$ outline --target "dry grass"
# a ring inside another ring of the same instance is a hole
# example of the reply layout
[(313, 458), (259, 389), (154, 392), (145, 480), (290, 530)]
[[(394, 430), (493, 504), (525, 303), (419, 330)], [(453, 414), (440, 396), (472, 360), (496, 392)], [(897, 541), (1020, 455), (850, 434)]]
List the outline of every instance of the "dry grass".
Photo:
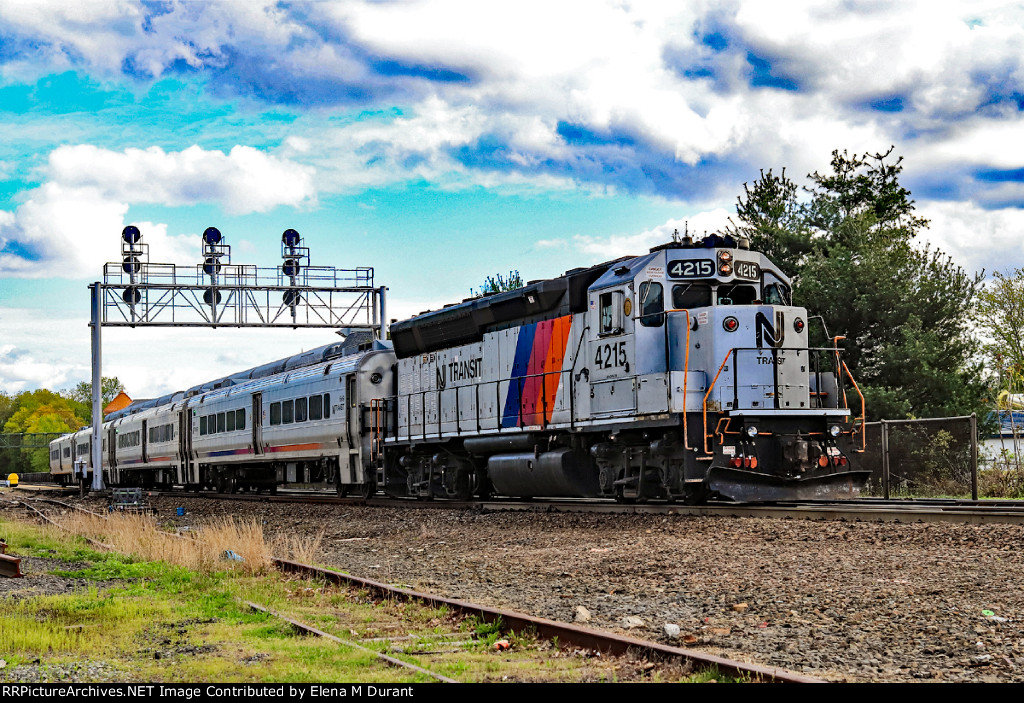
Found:
[(292, 560), (307, 564), (313, 564), (317, 559), (320, 553), (325, 531), (322, 529), (315, 537), (309, 537), (302, 535), (292, 535), (275, 539), (272, 546), (274, 552), (279, 555), (286, 555)]
[[(162, 561), (203, 573), (231, 570), (253, 575), (267, 573), (272, 567), (272, 546), (264, 537), (262, 526), (256, 520), (236, 521), (230, 517), (218, 519), (198, 529), (188, 536), (181, 536), (160, 530), (151, 516), (142, 514), (114, 513), (105, 518), (78, 512), (63, 516), (61, 526), (74, 533), (103, 542), (119, 552), (132, 555), (144, 561)], [(241, 557), (242, 561), (225, 558), (229, 551)]]

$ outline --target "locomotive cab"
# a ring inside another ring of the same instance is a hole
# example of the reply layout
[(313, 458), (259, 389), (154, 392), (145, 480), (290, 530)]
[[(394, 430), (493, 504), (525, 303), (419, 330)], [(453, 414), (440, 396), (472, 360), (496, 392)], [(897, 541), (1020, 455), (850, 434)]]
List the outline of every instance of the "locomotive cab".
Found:
[[(637, 428), (625, 428), (594, 447), (605, 491), (621, 496), (714, 494), (736, 500), (774, 500), (855, 495), (868, 475), (853, 468), (863, 430), (855, 427), (840, 373), (843, 369), (839, 350), (809, 348), (806, 309), (791, 305), (789, 279), (763, 255), (738, 246), (733, 238), (712, 236), (697, 245), (669, 244), (611, 270), (593, 284), (590, 291), (591, 386), (589, 411), (592, 418), (635, 416)], [(682, 426), (650, 442), (656, 432), (646, 425), (666, 417), (678, 418)]]

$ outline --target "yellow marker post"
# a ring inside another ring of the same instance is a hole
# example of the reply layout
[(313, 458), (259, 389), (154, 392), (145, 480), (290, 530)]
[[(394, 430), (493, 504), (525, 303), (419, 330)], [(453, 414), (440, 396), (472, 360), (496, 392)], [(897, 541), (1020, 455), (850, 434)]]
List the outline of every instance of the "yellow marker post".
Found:
[(14, 487), (18, 485), (18, 475), (12, 472), (8, 477), (9, 486)]

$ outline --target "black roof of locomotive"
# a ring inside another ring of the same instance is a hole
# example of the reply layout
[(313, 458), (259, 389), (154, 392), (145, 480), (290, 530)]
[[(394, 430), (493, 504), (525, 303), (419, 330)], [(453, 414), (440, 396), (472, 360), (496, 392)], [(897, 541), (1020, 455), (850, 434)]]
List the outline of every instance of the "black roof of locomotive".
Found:
[(587, 309), (589, 287), (613, 265), (634, 257), (623, 257), (588, 268), (573, 269), (558, 278), (530, 282), (524, 287), (468, 300), (391, 325), (391, 337), (397, 357), (403, 358), (482, 340), (484, 333), (515, 323), (523, 323), (581, 312)]

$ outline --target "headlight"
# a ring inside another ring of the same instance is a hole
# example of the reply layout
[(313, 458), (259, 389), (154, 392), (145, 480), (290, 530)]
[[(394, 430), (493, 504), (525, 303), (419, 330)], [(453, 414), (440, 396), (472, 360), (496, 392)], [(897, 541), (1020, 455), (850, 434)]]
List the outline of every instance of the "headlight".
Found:
[(841, 433), (841, 427), (837, 425), (832, 425), (829, 429), (829, 433), (833, 438), (838, 437)]
[(757, 436), (758, 430), (756, 426), (748, 426), (744, 429), (746, 433), (749, 438), (753, 438)]

